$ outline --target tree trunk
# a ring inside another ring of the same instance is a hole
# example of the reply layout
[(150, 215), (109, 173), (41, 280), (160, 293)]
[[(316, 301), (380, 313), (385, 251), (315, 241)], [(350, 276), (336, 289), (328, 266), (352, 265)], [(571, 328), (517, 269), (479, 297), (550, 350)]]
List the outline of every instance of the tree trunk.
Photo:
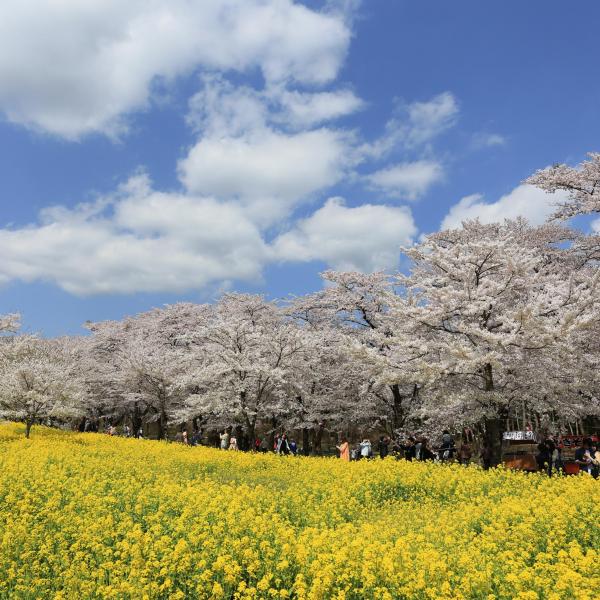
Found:
[(28, 440), (30, 436), (30, 432), (33, 424), (33, 421), (28, 419), (27, 421), (26, 419), (26, 425), (25, 436)]
[[(242, 440), (242, 435), (248, 438), (249, 442), (249, 448), (253, 447), (256, 436), (255, 429), (256, 431), (256, 416), (252, 419), (249, 418), (248, 415), (244, 415), (245, 425), (245, 432), (241, 426), (236, 437), (238, 441), (238, 446), (241, 450), (240, 444), (244, 445), (245, 441), (246, 440)], [(236, 430), (238, 430), (238, 426), (236, 426)]]
[[(506, 409), (499, 407), (493, 417), (489, 417), (485, 419), (485, 427), (484, 444), (488, 454), (484, 458), (484, 466), (496, 466), (500, 464), (502, 460), (502, 438), (508, 414)], [(488, 362), (483, 368), (483, 374), (485, 382), (485, 392), (494, 392), (494, 385), (492, 365)]]
[(136, 402), (133, 407), (133, 411), (131, 412), (132, 434), (135, 437), (137, 437), (139, 431), (142, 427), (142, 419), (138, 403)]
[(303, 428), (302, 429), (302, 451), (303, 455), (308, 456), (310, 452), (309, 429), (305, 427)]
[(323, 433), (325, 425), (325, 422), (320, 422), (318, 425), (316, 430), (314, 430), (314, 442), (311, 454), (316, 455), (321, 455), (321, 446)]
[(500, 464), (502, 459), (502, 435), (504, 431), (505, 419), (504, 415), (502, 415), (485, 419), (485, 431), (484, 442), (489, 454), (489, 466), (496, 466)]
[(196, 431), (201, 431), (201, 426), (203, 422), (203, 420), (202, 416), (195, 416), (197, 417), (193, 417), (192, 422), (193, 430)]
[(404, 413), (402, 403), (402, 396), (400, 392), (399, 384), (394, 384), (390, 386), (393, 398), (392, 417), (392, 428), (396, 430), (401, 428), (404, 422)]
[(269, 450), (273, 450), (274, 448), (275, 439), (275, 435), (278, 424), (278, 422), (275, 416), (271, 416), (271, 430), (269, 433), (268, 443), (269, 445)]
[(165, 412), (162, 408), (160, 412), (159, 424), (159, 428), (158, 439), (162, 440), (166, 439), (166, 434), (167, 420)]

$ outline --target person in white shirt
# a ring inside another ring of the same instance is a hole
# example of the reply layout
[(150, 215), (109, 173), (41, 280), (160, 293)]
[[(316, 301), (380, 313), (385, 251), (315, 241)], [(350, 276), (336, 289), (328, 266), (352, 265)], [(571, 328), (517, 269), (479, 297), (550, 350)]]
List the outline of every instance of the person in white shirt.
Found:
[(370, 440), (365, 438), (360, 444), (360, 452), (361, 458), (370, 458), (372, 455), (372, 448)]

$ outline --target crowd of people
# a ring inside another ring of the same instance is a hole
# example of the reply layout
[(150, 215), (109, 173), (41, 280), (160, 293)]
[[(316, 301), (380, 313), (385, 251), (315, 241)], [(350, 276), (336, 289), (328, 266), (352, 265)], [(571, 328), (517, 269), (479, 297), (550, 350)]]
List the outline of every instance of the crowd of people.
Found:
[[(271, 450), (278, 454), (287, 455), (294, 455), (298, 454), (298, 445), (294, 439), (289, 439), (286, 433), (274, 435), (273, 445), (272, 448), (267, 438), (257, 437), (254, 441), (252, 450), (256, 452), (267, 452)], [(221, 450), (240, 450), (237, 439), (232, 432), (227, 429), (219, 434), (219, 446)]]
[(563, 473), (567, 472), (565, 463), (570, 462), (576, 465), (577, 471), (589, 474), (596, 478), (600, 476), (600, 441), (594, 441), (590, 438), (584, 438), (579, 445), (575, 448), (573, 456), (569, 461), (566, 461), (563, 455), (563, 445), (560, 440), (555, 439), (551, 436), (546, 436), (537, 445), (537, 453), (535, 457), (538, 469), (550, 476), (554, 473)]
[[(344, 437), (336, 447), (340, 458), (347, 461), (368, 460), (378, 456), (383, 459), (390, 455), (398, 459), (417, 460), (424, 461), (429, 460), (445, 462), (458, 460), (462, 464), (468, 464), (475, 458), (473, 448), (473, 435), (468, 431), (458, 449), (453, 436), (448, 431), (444, 431), (440, 446), (432, 446), (427, 438), (420, 436), (410, 436), (405, 439), (392, 440), (389, 436), (381, 435), (375, 446), (368, 437), (351, 447), (348, 439)], [(271, 451), (281, 455), (296, 455), (301, 450), (298, 446), (296, 441), (285, 433), (279, 433), (274, 436), (272, 443), (266, 438), (257, 437), (252, 448), (255, 452), (266, 452)], [(230, 430), (226, 429), (219, 434), (219, 446), (221, 450), (239, 450), (237, 439)], [(484, 467), (489, 468), (490, 452), (483, 446), (478, 455)], [(177, 439), (188, 444), (187, 435), (185, 440)]]
[[(345, 436), (335, 447), (341, 460), (347, 461), (370, 460), (377, 457), (384, 459), (389, 456), (399, 459), (414, 461), (457, 462), (464, 465), (477, 461), (485, 470), (491, 467), (491, 452), (484, 444), (476, 447), (474, 433), (469, 429), (465, 429), (460, 436), (461, 440), (458, 446), (455, 438), (448, 430), (444, 430), (438, 444), (434, 445), (425, 436), (411, 435), (404, 438), (393, 439), (385, 435), (380, 435), (375, 445), (367, 436), (353, 446)], [(236, 451), (246, 449), (264, 453), (271, 451), (280, 455), (296, 455), (303, 452), (295, 440), (284, 433), (278, 433), (270, 437), (257, 437), (249, 448), (242, 448), (230, 427), (219, 433), (219, 446), (221, 450)], [(554, 473), (565, 473), (562, 444), (551, 436), (545, 436), (537, 446), (536, 462), (538, 470), (546, 473), (550, 476)], [(597, 479), (600, 475), (600, 442), (595, 438), (585, 438), (575, 450), (573, 462), (578, 466), (578, 470), (591, 475)], [(112, 436), (121, 435), (127, 437), (144, 438), (142, 427), (135, 431), (125, 424), (120, 433), (115, 424), (107, 423), (104, 428), (105, 433)], [(201, 431), (195, 430), (190, 436), (186, 430), (182, 430), (175, 436), (175, 441), (188, 445), (196, 446), (203, 443)], [(98, 425), (87, 420), (81, 431), (98, 431)]]
[[(409, 436), (404, 439), (393, 440), (388, 436), (380, 436), (375, 448), (368, 437), (352, 446), (347, 438), (342, 438), (340, 444), (336, 446), (340, 459), (345, 461), (368, 460), (378, 457), (383, 459), (390, 455), (398, 459), (402, 458), (411, 461), (457, 462), (464, 465), (477, 461), (485, 470), (491, 467), (491, 451), (485, 444), (476, 447), (474, 435), (471, 430), (466, 429), (462, 432), (460, 445), (457, 446), (455, 438), (448, 430), (443, 431), (439, 445), (432, 445), (425, 436)], [(546, 436), (537, 446), (536, 462), (538, 470), (549, 475), (566, 472), (562, 444), (550, 436)], [(600, 477), (600, 441), (594, 441), (590, 438), (585, 438), (575, 450), (573, 463), (578, 466), (578, 471), (589, 474), (596, 478)]]
[[(403, 439), (392, 440), (389, 436), (380, 436), (375, 449), (370, 439), (365, 438), (352, 448), (347, 438), (342, 438), (341, 444), (336, 447), (342, 460), (352, 460), (371, 459), (377, 456), (382, 459), (390, 455), (398, 459), (403, 458), (407, 460), (418, 460), (422, 461), (431, 460), (444, 462), (457, 460), (463, 464), (469, 464), (474, 458), (472, 434), (465, 435), (461, 444), (457, 449), (454, 437), (447, 431), (443, 431), (440, 445), (435, 446), (424, 436), (409, 436)], [(485, 468), (489, 468), (489, 452), (485, 447), (480, 450), (479, 456)]]

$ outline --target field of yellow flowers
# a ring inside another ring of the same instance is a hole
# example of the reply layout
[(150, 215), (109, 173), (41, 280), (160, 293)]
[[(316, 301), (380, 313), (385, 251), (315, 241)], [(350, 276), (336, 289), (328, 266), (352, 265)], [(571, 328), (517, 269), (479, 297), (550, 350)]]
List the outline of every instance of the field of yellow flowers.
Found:
[(103, 598), (374, 599), (493, 599), (518, 598), (525, 600), (592, 599), (600, 588), (600, 483), (586, 476), (553, 479), (498, 470), (484, 472), (476, 468), (410, 463), (393, 460), (347, 463), (336, 460), (253, 455), (155, 442), (35, 428), (31, 440), (24, 440), (22, 425), (0, 424), (0, 598)]

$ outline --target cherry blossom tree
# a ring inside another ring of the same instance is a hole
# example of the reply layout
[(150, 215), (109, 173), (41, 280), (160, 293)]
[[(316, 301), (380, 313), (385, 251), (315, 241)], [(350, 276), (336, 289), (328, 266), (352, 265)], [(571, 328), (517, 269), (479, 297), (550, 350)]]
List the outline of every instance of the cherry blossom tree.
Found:
[(577, 167), (573, 167), (563, 164), (559, 164), (538, 171), (528, 178), (525, 182), (552, 193), (561, 190), (568, 192), (568, 200), (558, 206), (553, 218), (558, 219), (568, 219), (577, 215), (595, 213), (600, 212), (600, 153), (588, 153), (589, 159)]
[(19, 329), (20, 325), (20, 315), (15, 313), (11, 313), (13, 314), (0, 315), (0, 333), (15, 333)]
[(298, 299), (293, 303), (296, 317), (322, 328), (332, 326), (342, 333), (339, 343), (344, 352), (344, 360), (339, 363), (339, 368), (345, 368), (349, 374), (358, 364), (362, 380), (360, 387), (362, 391), (359, 402), (365, 417), (369, 417), (391, 433), (405, 427), (414, 415), (420, 387), (417, 361), (427, 353), (427, 349), (412, 335), (402, 307), (404, 301), (394, 284), (394, 279), (387, 273), (327, 272), (321, 274), (327, 285), (319, 292)]
[(208, 308), (204, 305), (176, 304), (144, 313), (119, 322), (111, 321), (88, 324), (93, 334), (89, 349), (91, 360), (87, 368), (89, 388), (94, 389), (100, 407), (104, 414), (127, 415), (131, 420), (135, 430), (143, 423), (158, 422), (159, 439), (165, 437), (168, 424), (177, 420), (177, 415), (188, 393), (186, 376), (193, 368), (196, 357), (190, 350), (190, 333), (204, 317)]
[(77, 366), (68, 341), (63, 339), (49, 340), (30, 335), (21, 335), (3, 339), (0, 349), (0, 415), (6, 418), (24, 421), (26, 426), (25, 435), (28, 439), (33, 425), (49, 418), (68, 419), (82, 414), (82, 405), (83, 387), (77, 373)]
[[(516, 396), (532, 403), (533, 396), (522, 386), (527, 368), (552, 361), (552, 354), (576, 332), (585, 328), (598, 318), (598, 273), (583, 269), (569, 271), (569, 249), (561, 249), (560, 244), (567, 235), (564, 229), (556, 226), (529, 227), (523, 219), (485, 226), (477, 221), (465, 222), (461, 229), (437, 233), (405, 252), (413, 261), (412, 271), (408, 276), (398, 275), (399, 283), (406, 287), (409, 301), (403, 303), (403, 309), (428, 348), (428, 360), (422, 363), (425, 378), (444, 381), (441, 392), (429, 401), (430, 414), (442, 421), (449, 413), (470, 420), (481, 420), (485, 427), (485, 439), (496, 464), (500, 460), (502, 432)], [(540, 376), (535, 379), (543, 389)]]
[(334, 328), (329, 324), (321, 322), (317, 324), (298, 319), (296, 314), (295, 322), (303, 333), (308, 350), (298, 357), (293, 368), (289, 370), (285, 378), (284, 391), (285, 404), (281, 419), (287, 429), (300, 429), (302, 433), (302, 446), (306, 455), (310, 446), (312, 454), (320, 454), (322, 437), (325, 430), (342, 432), (362, 422), (372, 423), (376, 415), (368, 405), (367, 398), (372, 397), (365, 388), (365, 379), (362, 365), (357, 361), (349, 361), (346, 336), (344, 332)]
[(283, 413), (287, 397), (286, 384), (289, 376), (310, 346), (305, 334), (271, 302), (267, 302), (260, 296), (244, 294), (225, 294), (213, 308), (210, 315), (191, 335), (191, 342), (195, 345), (198, 367), (191, 372), (190, 380), (198, 389), (197, 393), (191, 394), (186, 401), (183, 412), (188, 418), (200, 414), (209, 414), (218, 424), (242, 424), (250, 441), (254, 441), (257, 422), (279, 417)]

